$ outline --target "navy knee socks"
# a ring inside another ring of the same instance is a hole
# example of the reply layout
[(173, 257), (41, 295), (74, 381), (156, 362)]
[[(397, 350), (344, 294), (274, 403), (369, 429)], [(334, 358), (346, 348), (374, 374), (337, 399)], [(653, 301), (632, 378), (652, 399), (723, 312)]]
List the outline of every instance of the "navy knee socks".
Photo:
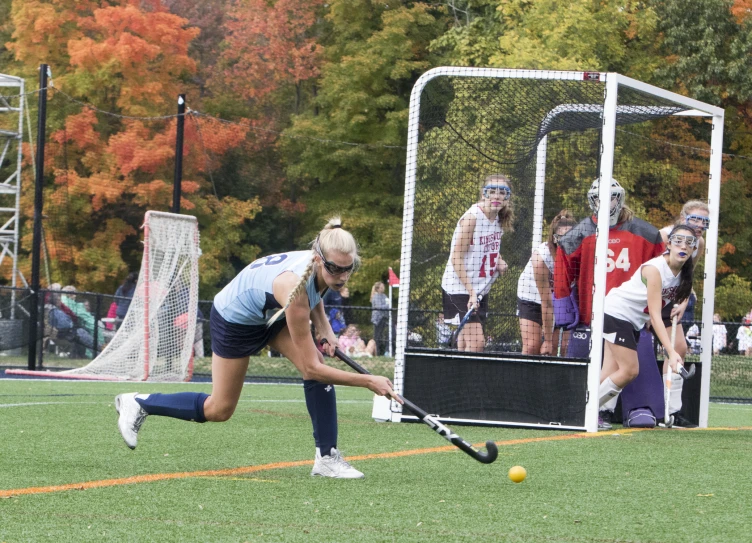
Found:
[(336, 448), (338, 432), (337, 418), (336, 397), (334, 386), (326, 384), (313, 380), (304, 380), (304, 388), (306, 403), (313, 426), (313, 434), (316, 446), (320, 451), (320, 455), (329, 455), (332, 447)]
[(203, 408), (205, 400), (209, 395), (204, 393), (188, 392), (171, 394), (161, 394), (137, 395), (135, 399), (149, 415), (155, 415), (164, 416), (202, 423), (206, 421)]

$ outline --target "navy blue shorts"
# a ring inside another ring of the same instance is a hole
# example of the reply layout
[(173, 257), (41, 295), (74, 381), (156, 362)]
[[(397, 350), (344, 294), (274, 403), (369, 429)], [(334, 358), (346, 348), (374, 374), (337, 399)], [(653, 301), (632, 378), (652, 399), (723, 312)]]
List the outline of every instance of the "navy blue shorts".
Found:
[(227, 322), (212, 306), (210, 317), (211, 346), (212, 352), (223, 358), (231, 359), (242, 358), (257, 354), (287, 325), (286, 319), (282, 318), (274, 322), (271, 326), (261, 325), (246, 325)]

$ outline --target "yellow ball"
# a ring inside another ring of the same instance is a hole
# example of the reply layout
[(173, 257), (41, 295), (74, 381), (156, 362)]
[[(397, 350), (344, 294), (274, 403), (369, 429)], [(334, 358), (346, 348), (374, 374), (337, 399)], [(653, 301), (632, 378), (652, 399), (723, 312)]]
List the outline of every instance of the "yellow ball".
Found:
[(526, 477), (527, 473), (525, 468), (521, 466), (514, 466), (509, 469), (508, 478), (516, 483), (522, 482)]

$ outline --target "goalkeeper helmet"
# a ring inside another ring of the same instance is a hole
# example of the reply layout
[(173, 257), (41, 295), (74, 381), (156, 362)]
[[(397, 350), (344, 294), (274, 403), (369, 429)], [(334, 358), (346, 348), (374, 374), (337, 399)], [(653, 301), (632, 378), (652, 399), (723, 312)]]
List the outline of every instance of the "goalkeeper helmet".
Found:
[[(610, 222), (610, 226), (615, 226), (618, 222), (619, 217), (625, 201), (625, 192), (622, 186), (612, 177), (611, 184)], [(593, 212), (597, 214), (599, 206), (599, 179), (595, 179), (592, 184), (587, 194), (589, 204)]]

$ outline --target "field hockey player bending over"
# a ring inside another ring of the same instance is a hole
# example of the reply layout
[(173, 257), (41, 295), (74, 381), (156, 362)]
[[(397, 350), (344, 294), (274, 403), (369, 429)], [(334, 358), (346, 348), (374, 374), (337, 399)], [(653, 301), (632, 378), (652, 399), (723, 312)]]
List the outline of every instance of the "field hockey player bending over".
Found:
[[(215, 297), (210, 318), (212, 346), (212, 393), (185, 392), (174, 394), (120, 394), (114, 402), (119, 415), (118, 426), (127, 446), (136, 448), (138, 431), (147, 415), (158, 415), (198, 422), (223, 422), (231, 417), (239, 401), (250, 356), (255, 355), (268, 345), (291, 361), (303, 377), (306, 403), (312, 421), (316, 452), (312, 475), (339, 478), (362, 478), (363, 474), (347, 463), (337, 448), (338, 426), (334, 384), (367, 388), (378, 395), (394, 397), (392, 383), (385, 377), (351, 373), (327, 366), (313, 339), (310, 328), (311, 320), (320, 336), (328, 340), (327, 351), (332, 356), (338, 343), (326, 316), (321, 296), (327, 289), (341, 290), (359, 263), (357, 245), (352, 235), (343, 229), (339, 217), (330, 220), (312, 244), (312, 250), (277, 254), (258, 259), (243, 270)], [(268, 319), (267, 311), (274, 314)]]
[(656, 336), (664, 347), (668, 355), (665, 363), (677, 372), (677, 364), (682, 364), (682, 359), (673, 346), (661, 314), (662, 308), (668, 304), (681, 303), (691, 294), (694, 266), (692, 255), (697, 243), (695, 231), (687, 225), (680, 225), (673, 228), (668, 237), (669, 243), (667, 252), (641, 265), (632, 278), (608, 293), (605, 299), (605, 310), (603, 330), (604, 346), (604, 355), (599, 392), (599, 406), (603, 405), (621, 392), (622, 388), (636, 378), (639, 372), (637, 346), (640, 330), (650, 321)]

